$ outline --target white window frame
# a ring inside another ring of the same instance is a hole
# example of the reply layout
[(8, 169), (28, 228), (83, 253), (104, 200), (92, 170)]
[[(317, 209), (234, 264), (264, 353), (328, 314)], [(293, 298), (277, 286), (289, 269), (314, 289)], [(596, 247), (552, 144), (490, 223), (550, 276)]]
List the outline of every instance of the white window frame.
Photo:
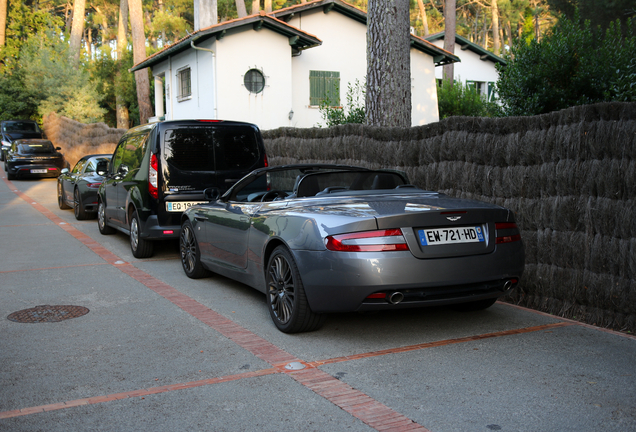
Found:
[[(179, 68), (176, 72), (177, 101), (180, 102), (192, 99), (192, 71), (189, 65)], [(188, 78), (189, 84), (187, 89), (190, 93), (184, 94), (184, 79), (186, 70), (188, 73)]]

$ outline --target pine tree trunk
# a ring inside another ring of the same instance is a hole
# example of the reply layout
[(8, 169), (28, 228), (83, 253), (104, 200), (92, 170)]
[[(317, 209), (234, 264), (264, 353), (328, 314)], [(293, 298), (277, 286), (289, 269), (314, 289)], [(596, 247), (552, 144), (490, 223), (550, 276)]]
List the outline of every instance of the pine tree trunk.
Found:
[(252, 14), (258, 14), (260, 10), (260, 1), (258, 0), (253, 0), (252, 3)]
[(243, 0), (235, 0), (238, 16), (240, 18), (247, 16), (246, 6), (245, 5), (245, 1)]
[(75, 0), (74, 2), (70, 41), (70, 53), (71, 59), (75, 64), (79, 64), (82, 36), (84, 32), (85, 10), (85, 0)]
[(493, 44), (493, 50), (496, 55), (500, 55), (500, 45), (499, 22), (499, 13), (497, 0), (492, 0), (492, 18), (493, 26), (492, 24)]
[[(445, 0), (444, 16), (445, 22), (444, 49), (454, 54), (456, 27), (456, 0)], [(454, 64), (451, 63), (443, 66), (443, 75), (444, 79), (449, 81), (452, 87), (454, 79)]]
[(426, 10), (424, 6), (423, 0), (417, 0), (417, 2), (422, 18), (424, 30), (424, 36), (428, 36), (429, 34), (428, 22), (427, 19)]
[(369, 0), (368, 7), (367, 30), (367, 78), (365, 107), (366, 111), (366, 120), (368, 125), (395, 127), (411, 127), (411, 109), (410, 40), (409, 2), (402, 0)]
[[(143, 14), (141, 0), (129, 0), (129, 10), (132, 33), (133, 47), (133, 55), (134, 63), (137, 64), (146, 59), (146, 53)], [(147, 69), (135, 71), (135, 76), (140, 119), (140, 124), (147, 123), (149, 118), (153, 116), (152, 106), (150, 100), (150, 85)]]
[(7, 0), (0, 0), (0, 47), (5, 47), (6, 28), (7, 8)]
[[(120, 0), (118, 28), (117, 45), (117, 59), (118, 67), (116, 82), (117, 83), (121, 82), (121, 77), (123, 65), (123, 59), (127, 44), (128, 10), (128, 4), (127, 0)], [(124, 98), (121, 93), (122, 89), (117, 85), (115, 86), (116, 98), (116, 114), (117, 128), (124, 129), (128, 129), (130, 125), (129, 112), (127, 105), (124, 102)]]

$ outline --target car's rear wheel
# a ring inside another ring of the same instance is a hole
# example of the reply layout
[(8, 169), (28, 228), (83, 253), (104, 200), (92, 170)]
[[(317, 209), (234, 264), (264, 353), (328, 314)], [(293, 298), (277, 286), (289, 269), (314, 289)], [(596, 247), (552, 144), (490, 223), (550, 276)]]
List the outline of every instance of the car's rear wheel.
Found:
[(497, 297), (492, 299), (487, 299), (470, 302), (457, 304), (450, 306), (453, 310), (463, 312), (469, 312), (483, 310), (488, 308), (494, 304), (497, 300)]
[(271, 317), (277, 328), (286, 333), (294, 333), (311, 331), (319, 329), (323, 324), (326, 317), (321, 314), (314, 313), (309, 306), (299, 272), (293, 258), (288, 250), (282, 246), (278, 246), (271, 255), (267, 268), (267, 300)]
[(140, 237), (140, 231), (141, 229), (138, 216), (136, 211), (132, 213), (130, 221), (130, 242), (131, 248), (133, 255), (137, 258), (147, 258), (152, 256), (153, 252), (153, 245), (152, 241), (146, 240)]
[(71, 208), (65, 203), (64, 198), (64, 190), (62, 184), (58, 182), (57, 189), (58, 205), (60, 209), (66, 209)]
[(102, 235), (106, 235), (113, 234), (116, 230), (106, 224), (105, 206), (102, 201), (99, 201), (97, 214), (98, 218), (97, 224), (99, 230)]
[(84, 220), (89, 218), (90, 216), (85, 210), (83, 203), (82, 203), (79, 190), (76, 188), (74, 192), (74, 214), (76, 219), (79, 220)]
[(185, 273), (189, 278), (196, 279), (208, 276), (210, 272), (204, 268), (200, 260), (200, 251), (191, 222), (187, 219), (182, 226), (180, 236), (180, 252), (182, 265)]

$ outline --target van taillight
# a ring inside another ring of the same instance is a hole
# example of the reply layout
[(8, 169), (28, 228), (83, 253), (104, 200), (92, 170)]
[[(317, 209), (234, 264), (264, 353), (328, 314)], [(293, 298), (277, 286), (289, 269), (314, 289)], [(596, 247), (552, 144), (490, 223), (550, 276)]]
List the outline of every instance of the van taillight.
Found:
[(152, 197), (156, 199), (158, 198), (158, 162), (157, 157), (154, 153), (151, 156), (149, 169), (148, 186), (149, 192)]
[(264, 167), (268, 167), (268, 161), (266, 153), (264, 156)]

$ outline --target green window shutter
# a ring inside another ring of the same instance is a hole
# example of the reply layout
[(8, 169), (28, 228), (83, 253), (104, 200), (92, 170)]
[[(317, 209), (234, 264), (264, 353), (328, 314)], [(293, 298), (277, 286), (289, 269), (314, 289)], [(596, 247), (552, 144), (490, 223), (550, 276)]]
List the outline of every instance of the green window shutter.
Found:
[(339, 72), (323, 71), (310, 71), (310, 105), (314, 106), (318, 106), (323, 100), (328, 98), (331, 106), (340, 106), (339, 84), (340, 82)]

